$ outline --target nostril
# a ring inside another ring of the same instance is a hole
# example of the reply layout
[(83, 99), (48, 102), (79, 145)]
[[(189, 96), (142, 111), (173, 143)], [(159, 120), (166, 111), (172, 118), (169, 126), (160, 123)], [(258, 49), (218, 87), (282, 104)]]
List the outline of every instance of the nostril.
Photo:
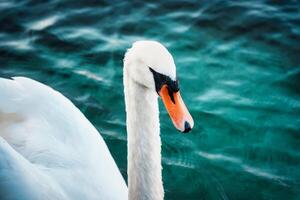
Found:
[(189, 123), (186, 121), (185, 122), (184, 126), (185, 130), (184, 129), (183, 133), (187, 133), (191, 131), (191, 127)]

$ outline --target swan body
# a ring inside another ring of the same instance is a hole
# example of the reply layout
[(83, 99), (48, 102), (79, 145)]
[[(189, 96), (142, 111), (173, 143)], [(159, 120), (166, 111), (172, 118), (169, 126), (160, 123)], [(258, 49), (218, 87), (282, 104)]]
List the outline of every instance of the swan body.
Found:
[(104, 141), (98, 132), (94, 127), (76, 107), (65, 97), (61, 94), (47, 86), (28, 78), (17, 77), (12, 80), (0, 78), (0, 94), (1, 98), (0, 105), (0, 199), (25, 199), (23, 200), (43, 199), (127, 199), (127, 186), (118, 169)]
[(176, 74), (176, 69), (173, 58), (166, 48), (158, 42), (150, 41), (140, 41), (135, 43), (127, 52), (124, 59), (124, 88), (126, 111), (126, 117), (128, 141), (128, 189), (104, 141), (97, 130), (75, 106), (68, 99), (58, 92), (43, 84), (28, 78), (18, 77), (11, 79), (0, 78), (0, 199), (20, 199), (25, 200), (52, 199), (67, 200), (71, 199), (136, 200), (162, 200), (164, 196), (161, 161), (161, 146), (159, 120), (158, 97), (161, 97), (176, 128), (182, 132), (190, 131), (194, 123), (180, 95)]

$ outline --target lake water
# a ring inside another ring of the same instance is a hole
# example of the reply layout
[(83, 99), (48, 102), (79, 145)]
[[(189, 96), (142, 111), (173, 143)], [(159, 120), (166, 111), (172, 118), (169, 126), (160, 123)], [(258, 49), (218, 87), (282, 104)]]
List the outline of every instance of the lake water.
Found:
[(278, 199), (295, 200), (300, 199), (300, 2), (296, 0), (285, 1), (275, 0), (232, 1), (213, 0), (209, 1), (130, 1), (114, 1), (22, 0), (0, 0), (0, 77), (25, 76), (38, 80), (51, 86), (72, 100), (96, 127), (104, 138), (124, 177), (126, 179), (127, 153), (126, 131), (122, 77), (122, 61), (124, 53), (133, 41), (144, 39), (158, 40), (166, 46), (174, 56), (183, 96), (195, 120), (195, 129), (189, 134), (179, 134), (175, 129), (161, 103), (161, 123), (163, 178), (166, 195), (165, 199), (173, 200), (224, 199)]

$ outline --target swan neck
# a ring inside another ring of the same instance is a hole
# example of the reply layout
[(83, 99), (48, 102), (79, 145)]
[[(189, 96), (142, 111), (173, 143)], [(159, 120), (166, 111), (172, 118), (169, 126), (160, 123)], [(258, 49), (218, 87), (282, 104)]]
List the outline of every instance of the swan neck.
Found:
[(161, 152), (161, 144), (159, 122), (159, 111), (158, 107), (157, 94), (151, 90), (137, 83), (126, 76), (126, 70), (124, 76), (125, 96), (127, 125), (128, 145), (128, 182), (129, 200), (163, 200), (164, 194), (162, 181)]

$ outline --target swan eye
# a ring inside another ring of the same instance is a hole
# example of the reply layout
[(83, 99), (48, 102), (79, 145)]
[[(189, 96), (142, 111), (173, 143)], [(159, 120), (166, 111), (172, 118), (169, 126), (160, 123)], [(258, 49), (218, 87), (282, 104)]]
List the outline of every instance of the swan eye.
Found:
[(179, 91), (178, 82), (178, 80), (173, 80), (168, 76), (162, 74), (158, 72), (157, 72), (150, 67), (149, 68), (153, 75), (155, 84), (156, 92), (159, 93), (159, 92), (163, 86), (163, 85), (167, 85), (170, 93), (174, 93)]
[(170, 91), (174, 93), (178, 92), (179, 90), (179, 88), (178, 79), (177, 79), (174, 81), (170, 79), (167, 83), (167, 85)]

